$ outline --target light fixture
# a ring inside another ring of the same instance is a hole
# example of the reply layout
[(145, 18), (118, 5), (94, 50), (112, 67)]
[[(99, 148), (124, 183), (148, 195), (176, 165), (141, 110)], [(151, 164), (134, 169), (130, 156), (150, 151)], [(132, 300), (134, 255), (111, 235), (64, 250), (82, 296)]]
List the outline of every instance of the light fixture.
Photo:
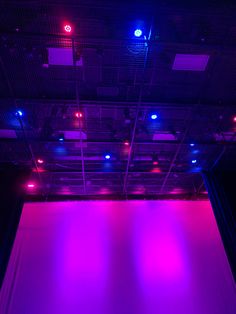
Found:
[(67, 24), (65, 25), (64, 26), (64, 30), (68, 33), (69, 33), (73, 30), (72, 29), (71, 25)]
[(125, 146), (129, 146), (130, 144), (128, 140), (125, 140), (124, 143)]
[(236, 116), (234, 116), (233, 119), (234, 122), (236, 122)]
[(193, 147), (196, 145), (194, 143), (190, 143), (190, 146)]
[(156, 120), (158, 116), (156, 115), (158, 114), (152, 114), (151, 117), (152, 120)]
[(42, 164), (45, 162), (43, 160), (39, 158), (38, 160), (37, 158), (37, 163)]
[(23, 116), (23, 112), (21, 110), (17, 110), (15, 114), (17, 117), (22, 117)]
[(59, 134), (58, 139), (61, 143), (62, 142), (64, 141), (64, 134)]
[(156, 153), (153, 153), (152, 158), (152, 164), (156, 166), (157, 164), (158, 166), (159, 162), (158, 157)]
[(33, 183), (29, 183), (28, 182), (27, 187), (31, 189), (35, 187), (35, 184)]
[(110, 154), (106, 154), (105, 157), (106, 160), (108, 160), (112, 157), (111, 156)]
[(76, 118), (82, 118), (83, 116), (84, 115), (80, 112), (76, 112), (75, 115)]
[(192, 161), (192, 164), (196, 164), (197, 162), (196, 158), (195, 160), (194, 158)]
[(142, 35), (142, 30), (140, 29), (136, 29), (134, 32), (135, 37), (141, 37)]

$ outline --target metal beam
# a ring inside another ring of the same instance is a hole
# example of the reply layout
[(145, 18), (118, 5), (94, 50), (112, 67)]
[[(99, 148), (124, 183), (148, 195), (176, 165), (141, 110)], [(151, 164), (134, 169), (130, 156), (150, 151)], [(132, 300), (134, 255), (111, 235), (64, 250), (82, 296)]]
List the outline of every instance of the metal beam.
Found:
[(145, 75), (148, 57), (149, 50), (150, 46), (149, 47), (149, 42), (151, 38), (153, 23), (153, 18), (152, 20), (149, 32), (148, 38), (146, 41), (146, 48), (143, 65), (142, 81), (140, 85), (139, 97), (138, 99), (134, 124), (132, 132), (131, 141), (129, 150), (128, 157), (125, 174), (124, 177), (123, 190), (123, 194), (127, 195), (127, 185), (129, 169), (132, 156), (135, 138), (139, 115), (141, 103), (142, 103), (142, 97), (144, 85)]

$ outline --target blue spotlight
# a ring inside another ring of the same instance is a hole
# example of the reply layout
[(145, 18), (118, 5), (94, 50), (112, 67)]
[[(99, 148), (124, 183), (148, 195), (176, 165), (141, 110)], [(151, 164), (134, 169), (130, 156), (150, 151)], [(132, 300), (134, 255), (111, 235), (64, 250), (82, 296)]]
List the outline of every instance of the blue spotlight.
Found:
[(106, 160), (108, 160), (112, 157), (111, 156), (110, 154), (106, 154), (105, 157)]
[(23, 116), (23, 112), (21, 110), (17, 110), (15, 114), (17, 117), (22, 117)]
[(195, 160), (194, 158), (192, 161), (192, 164), (196, 164), (197, 162), (196, 158)]
[(193, 147), (196, 145), (194, 143), (190, 143), (190, 146)]
[(158, 114), (152, 114), (151, 117), (152, 120), (156, 120), (158, 116), (156, 115)]
[(58, 139), (61, 143), (62, 142), (64, 141), (64, 134), (59, 134)]
[(141, 37), (142, 35), (142, 30), (140, 29), (136, 29), (134, 32), (135, 37)]

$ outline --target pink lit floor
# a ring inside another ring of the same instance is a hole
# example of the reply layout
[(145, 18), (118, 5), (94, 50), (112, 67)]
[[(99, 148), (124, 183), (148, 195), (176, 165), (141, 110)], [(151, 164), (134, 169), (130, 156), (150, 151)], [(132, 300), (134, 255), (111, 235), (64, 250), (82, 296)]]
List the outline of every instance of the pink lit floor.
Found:
[(25, 205), (5, 280), (0, 295), (0, 314), (61, 314), (98, 314), (150, 314), (154, 313), (169, 314), (236, 314), (236, 289), (216, 224), (209, 201), (89, 201), (83, 202), (31, 203)]

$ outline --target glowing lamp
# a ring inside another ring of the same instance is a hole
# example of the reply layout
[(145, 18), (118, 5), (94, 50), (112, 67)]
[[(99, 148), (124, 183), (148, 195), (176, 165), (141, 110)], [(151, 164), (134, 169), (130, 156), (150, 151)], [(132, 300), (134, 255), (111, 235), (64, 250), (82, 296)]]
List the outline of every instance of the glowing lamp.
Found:
[(82, 118), (83, 116), (84, 115), (80, 112), (76, 112), (75, 114), (76, 118)]
[(72, 27), (68, 24), (67, 23), (64, 27), (64, 29), (67, 33), (71, 33), (72, 29)]
[(142, 35), (142, 30), (140, 29), (136, 29), (134, 32), (135, 37), (141, 37)]
[(23, 116), (23, 112), (21, 110), (17, 110), (15, 114), (16, 116), (21, 117)]
[(31, 189), (35, 187), (35, 184), (33, 183), (28, 183), (27, 186), (30, 190)]
[(64, 134), (59, 134), (58, 139), (61, 143), (62, 142), (64, 141)]
[(152, 121), (153, 120), (157, 119), (157, 114), (152, 114), (151, 117)]

